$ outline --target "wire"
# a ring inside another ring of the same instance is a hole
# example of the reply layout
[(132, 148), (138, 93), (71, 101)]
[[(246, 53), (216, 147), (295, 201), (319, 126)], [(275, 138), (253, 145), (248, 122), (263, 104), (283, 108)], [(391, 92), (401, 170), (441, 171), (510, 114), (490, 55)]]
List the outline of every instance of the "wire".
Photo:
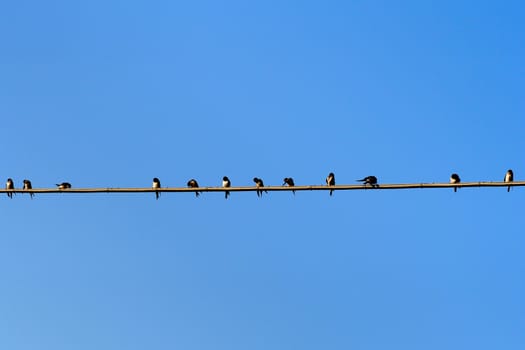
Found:
[[(333, 186), (321, 185), (291, 186), (265, 186), (263, 190), (270, 191), (325, 191), (330, 190), (334, 191), (363, 190), (370, 191), (412, 189), (449, 188), (476, 187), (516, 187), (525, 186), (525, 181), (518, 181), (509, 183), (501, 182), (467, 182), (454, 184), (446, 183), (420, 183), (398, 184), (381, 184), (377, 187), (365, 186), (361, 184), (355, 185), (337, 185)], [(16, 189), (12, 190), (0, 189), (0, 193), (27, 193), (42, 194), (65, 193), (136, 193), (161, 192), (168, 193), (173, 192), (177, 193), (188, 192), (223, 192), (227, 191), (232, 192), (255, 192), (258, 188), (253, 185), (248, 187), (209, 187), (189, 188), (185, 187), (147, 188), (74, 188), (61, 190), (56, 188), (35, 188), (30, 190)]]

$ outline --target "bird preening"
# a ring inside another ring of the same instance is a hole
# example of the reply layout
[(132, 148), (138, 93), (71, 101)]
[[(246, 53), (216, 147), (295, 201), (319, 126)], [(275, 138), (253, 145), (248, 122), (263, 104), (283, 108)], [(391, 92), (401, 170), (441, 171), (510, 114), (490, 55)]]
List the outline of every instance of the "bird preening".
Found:
[[(289, 177), (291, 178), (285, 177), (287, 178), (284, 178), (283, 182), (283, 186), (286, 185), (288, 185), (290, 187), (294, 187), (295, 185), (293, 178)], [(295, 196), (295, 190), (292, 190), (292, 192)]]
[[(326, 181), (327, 186), (335, 186), (335, 177), (334, 173), (331, 172), (327, 177), (325, 181)], [(331, 197), (333, 193), (333, 189), (331, 189), (329, 194), (330, 194)]]
[(372, 189), (373, 188), (379, 187), (377, 177), (375, 176), (366, 176), (365, 178), (358, 180), (355, 181), (363, 182), (364, 186), (366, 187), (367, 184), (371, 185)]
[[(26, 190), (30, 190), (32, 189), (32, 185), (30, 180), (24, 179), (23, 182), (23, 189)], [(30, 192), (30, 196), (32, 200), (33, 199), (34, 193)]]
[[(263, 192), (262, 188), (264, 187), (264, 184), (262, 179), (255, 177), (254, 176), (253, 181), (256, 185), (257, 190), (256, 190), (258, 198), (259, 197), (261, 197)], [(264, 191), (265, 193), (269, 193), (265, 190)]]
[[(187, 182), (187, 186), (191, 188), (199, 188), (199, 186), (196, 180), (195, 179), (191, 179)], [(199, 197), (200, 193), (201, 192), (197, 191), (195, 193), (196, 197)]]

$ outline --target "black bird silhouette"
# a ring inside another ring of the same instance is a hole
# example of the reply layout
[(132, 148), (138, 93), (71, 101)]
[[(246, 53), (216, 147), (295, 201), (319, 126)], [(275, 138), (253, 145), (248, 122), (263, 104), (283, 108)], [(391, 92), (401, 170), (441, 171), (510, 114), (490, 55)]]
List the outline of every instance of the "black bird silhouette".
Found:
[[(264, 187), (264, 184), (262, 179), (255, 177), (253, 179), (254, 183), (255, 182), (257, 189), (257, 196), (260, 197), (262, 196), (263, 190), (260, 188)], [(264, 191), (265, 193), (269, 193), (265, 190)]]
[[(228, 177), (226, 176), (224, 176), (222, 182), (222, 187), (227, 188), (231, 187), (231, 183)], [(225, 199), (227, 199), (229, 197), (230, 193), (229, 191), (225, 191)]]
[[(334, 173), (331, 172), (326, 179), (326, 182), (327, 186), (335, 186), (335, 177)], [(330, 196), (332, 196), (333, 192), (333, 190), (330, 190)]]
[(63, 183), (57, 184), (55, 185), (57, 186), (59, 190), (69, 189), (71, 188), (71, 184), (67, 182), (61, 182)]
[(376, 176), (368, 176), (364, 178), (359, 180), (355, 180), (358, 181), (363, 182), (364, 185), (370, 184), (373, 187), (379, 187), (378, 183), (377, 183), (378, 181)]
[[(26, 190), (30, 190), (32, 189), (32, 185), (30, 180), (24, 179), (23, 182), (23, 189)], [(34, 193), (30, 192), (30, 196), (32, 200), (33, 199)]]
[[(514, 181), (514, 175), (512, 170), (510, 169), (509, 169), (506, 174), (504, 178), (504, 182), (509, 183)], [(511, 186), (508, 186), (508, 192), (510, 192)]]
[[(14, 183), (12, 179), (10, 178), (8, 178), (6, 182), (6, 190), (14, 190)], [(7, 192), (7, 196), (12, 199), (13, 195), (13, 193), (9, 192)]]
[[(152, 188), (155, 189), (159, 189), (161, 188), (161, 184), (159, 179), (155, 177), (156, 178), (153, 178)], [(158, 191), (155, 192), (156, 196), (157, 201), (158, 200), (160, 196), (160, 192)]]
[[(293, 187), (295, 186), (293, 178), (289, 177), (291, 178), (286, 177), (288, 178), (284, 178), (283, 182), (283, 186), (286, 185), (290, 186), (288, 187)], [(292, 190), (292, 192), (295, 196), (295, 190)]]
[[(187, 182), (187, 186), (191, 188), (199, 188), (199, 186), (196, 180), (195, 179), (191, 179)], [(199, 197), (200, 193), (199, 191), (195, 191), (196, 197)]]
[[(455, 173), (452, 173), (450, 177), (450, 183), (452, 184), (456, 184), (461, 182), (459, 175)], [(457, 187), (454, 187), (454, 192), (458, 191), (457, 190)]]

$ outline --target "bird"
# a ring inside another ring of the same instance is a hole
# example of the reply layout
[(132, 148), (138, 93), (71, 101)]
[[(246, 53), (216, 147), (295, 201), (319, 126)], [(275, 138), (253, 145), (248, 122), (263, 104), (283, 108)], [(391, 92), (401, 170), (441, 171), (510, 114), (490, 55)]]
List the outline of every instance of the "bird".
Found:
[[(288, 178), (284, 178), (283, 182), (283, 186), (286, 185), (290, 186), (288, 187), (293, 187), (295, 186), (293, 178), (289, 177), (291, 178), (286, 177)], [(295, 194), (295, 190), (292, 190), (292, 193)]]
[[(24, 179), (23, 182), (23, 189), (26, 190), (30, 190), (32, 189), (32, 185), (30, 180)], [(34, 193), (30, 192), (30, 196), (32, 200), (33, 199)]]
[(61, 182), (63, 183), (57, 184), (55, 185), (57, 186), (59, 190), (69, 189), (71, 188), (71, 184), (67, 182)]
[(367, 183), (368, 184), (369, 184), (373, 187), (379, 187), (379, 186), (377, 182), (377, 177), (375, 176), (366, 176), (365, 178), (358, 180), (355, 181), (362, 181), (366, 188)]
[[(222, 182), (222, 187), (227, 188), (231, 187), (231, 183), (228, 177), (226, 176), (224, 176)], [(225, 199), (229, 199), (228, 198), (230, 194), (230, 192), (229, 191), (225, 191)]]
[[(335, 177), (334, 173), (331, 172), (326, 179), (326, 182), (327, 186), (335, 186)], [(330, 195), (331, 197), (333, 193), (333, 189), (331, 189), (330, 191)]]
[[(8, 178), (6, 182), (6, 190), (14, 190), (14, 183), (12, 179), (10, 178)], [(7, 196), (12, 199), (13, 193), (9, 192), (7, 192)]]
[[(153, 178), (152, 188), (155, 189), (159, 189), (161, 188), (161, 184), (159, 179), (155, 177), (156, 178)], [(160, 192), (158, 191), (155, 192), (156, 196), (157, 201), (158, 200), (160, 196)]]
[[(452, 173), (450, 177), (450, 183), (452, 184), (456, 184), (461, 182), (459, 175), (455, 173)], [(457, 190), (457, 187), (454, 187), (454, 192), (458, 191)]]
[[(255, 182), (257, 189), (257, 196), (260, 197), (262, 196), (263, 190), (259, 188), (265, 187), (262, 179), (255, 177), (253, 179), (254, 183)], [(264, 191), (265, 193), (269, 193), (265, 190)]]
[[(187, 186), (191, 188), (198, 188), (199, 186), (196, 180), (195, 179), (191, 179), (187, 182)], [(200, 193), (201, 192), (197, 191), (195, 193), (197, 198), (198, 196), (199, 198)]]
[[(514, 180), (513, 170), (509, 169), (506, 174), (504, 178), (504, 182), (507, 183), (513, 182)], [(511, 186), (508, 186), (508, 190), (506, 191), (510, 192)]]

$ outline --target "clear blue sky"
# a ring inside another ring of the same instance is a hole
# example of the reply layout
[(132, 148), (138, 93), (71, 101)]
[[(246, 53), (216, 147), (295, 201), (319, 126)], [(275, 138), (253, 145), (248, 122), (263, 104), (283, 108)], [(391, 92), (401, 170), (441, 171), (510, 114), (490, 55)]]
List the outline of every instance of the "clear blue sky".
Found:
[[(0, 15), (0, 108), (3, 156), (0, 176), (13, 178), (18, 188), (26, 177), (37, 187), (53, 187), (56, 182), (69, 181), (76, 187), (147, 187), (158, 176), (164, 186), (183, 186), (192, 177), (207, 186), (219, 185), (226, 174), (234, 185), (248, 186), (255, 175), (269, 185), (280, 185), (284, 177), (292, 176), (297, 184), (322, 184), (331, 170), (340, 185), (373, 173), (383, 183), (446, 182), (453, 171), (465, 181), (501, 181), (508, 167), (514, 169), (517, 180), (525, 178), (524, 158), (525, 6), (521, 1), (250, 1), (33, 1), (4, 1)], [(221, 194), (164, 194), (157, 202), (153, 194), (37, 195), (33, 201), (26, 194), (0, 198), (2, 225), (0, 236), (0, 348), (9, 350), (210, 349), (240, 350), (337, 349), (523, 349), (525, 345), (525, 273), (523, 214), (524, 188), (467, 189), (453, 190), (365, 191), (337, 192), (330, 198), (327, 192), (271, 193), (260, 199), (253, 193), (234, 193), (227, 202)]]

